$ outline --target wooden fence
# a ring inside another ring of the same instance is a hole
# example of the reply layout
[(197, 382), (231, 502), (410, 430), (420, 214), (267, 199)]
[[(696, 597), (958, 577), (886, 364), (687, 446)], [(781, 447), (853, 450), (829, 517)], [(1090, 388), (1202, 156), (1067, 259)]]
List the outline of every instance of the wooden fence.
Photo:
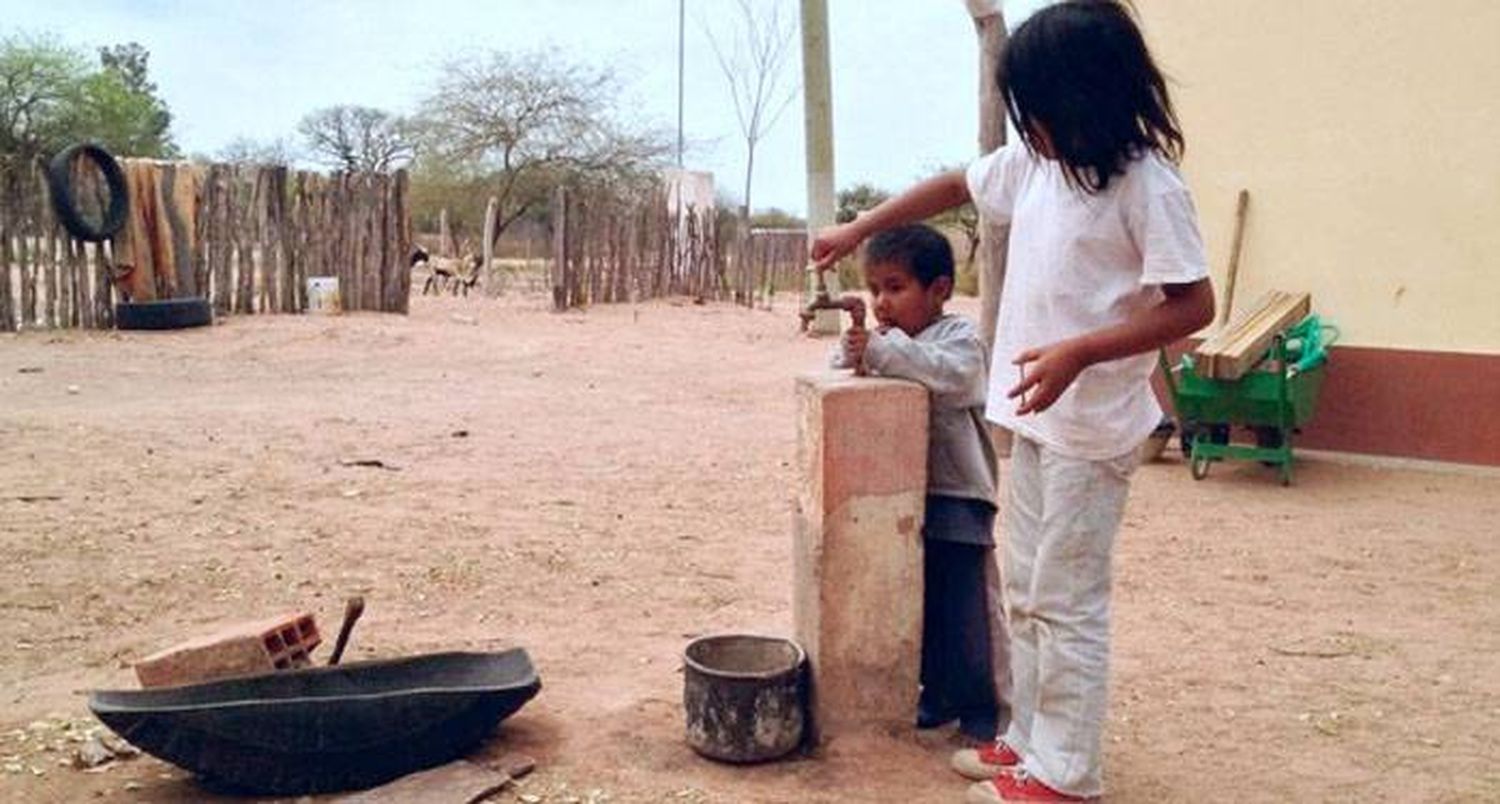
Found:
[(552, 287), (554, 308), (560, 310), (592, 304), (630, 301), (672, 295), (717, 298), (723, 284), (714, 216), (689, 208), (680, 217), (669, 206), (665, 187), (655, 185), (627, 193), (607, 188), (585, 191), (560, 188), (554, 193)]
[(800, 289), (806, 260), (806, 233), (800, 230), (776, 230), (750, 233), (748, 241), (741, 241), (733, 226), (720, 226), (715, 210), (688, 206), (679, 212), (673, 208), (667, 188), (657, 185), (625, 194), (606, 188), (589, 191), (557, 189), (553, 204), (553, 258), (550, 278), (555, 309), (560, 310), (592, 304), (632, 301), (678, 295), (704, 300), (729, 300), (748, 306), (769, 301), (776, 291)]
[[(124, 229), (108, 244), (86, 244), (68, 236), (54, 217), (40, 166), (0, 166), (0, 331), (39, 328), (112, 328), (115, 301), (202, 296), (210, 299), (217, 314), (303, 312), (306, 308), (306, 279), (311, 276), (338, 276), (343, 309), (407, 312), (410, 287), (410, 218), (406, 172), (391, 174), (338, 174), (327, 176), (280, 167), (123, 160), (131, 197), (131, 214)], [(75, 196), (96, 197), (99, 189), (85, 181), (75, 184)]]
[(736, 300), (746, 304), (768, 304), (777, 292), (802, 292), (807, 281), (806, 268), (808, 261), (808, 238), (806, 229), (752, 229), (744, 253), (745, 266), (743, 270), (731, 271), (741, 277), (746, 286)]

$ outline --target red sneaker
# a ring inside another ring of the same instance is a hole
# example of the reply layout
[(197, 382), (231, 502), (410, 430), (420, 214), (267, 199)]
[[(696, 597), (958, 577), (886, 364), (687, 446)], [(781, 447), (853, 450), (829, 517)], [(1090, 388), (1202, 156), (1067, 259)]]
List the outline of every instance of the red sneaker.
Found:
[(1020, 765), (1022, 757), (1002, 740), (997, 739), (993, 743), (977, 748), (962, 749), (953, 754), (950, 764), (955, 771), (966, 778), (978, 781), (989, 780), (999, 775), (1008, 773)]
[(1009, 802), (1086, 802), (1094, 799), (1070, 795), (1057, 791), (1021, 770), (1009, 774), (1001, 774), (989, 781), (971, 785), (966, 795), (967, 804), (1005, 804)]

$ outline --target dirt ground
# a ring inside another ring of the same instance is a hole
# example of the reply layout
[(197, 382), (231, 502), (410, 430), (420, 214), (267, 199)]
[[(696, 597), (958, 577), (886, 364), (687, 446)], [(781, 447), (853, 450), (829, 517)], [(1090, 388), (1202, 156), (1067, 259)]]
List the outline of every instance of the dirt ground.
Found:
[[(828, 343), (798, 337), (789, 300), (774, 313), (673, 301), (552, 315), (538, 299), (415, 299), (412, 316), (234, 317), (208, 330), (152, 334), (63, 332), (0, 337), (0, 801), (218, 801), (179, 771), (147, 757), (111, 763), (92, 773), (65, 766), (88, 720), (85, 689), (134, 685), (130, 660), (227, 621), (310, 606), (332, 633), (346, 594), (365, 594), (370, 608), (353, 637), (352, 658), (525, 645), (544, 679), (543, 693), (502, 727), (480, 758), (520, 749), (539, 759), (539, 771), (501, 799), (549, 802), (959, 802), (965, 785), (945, 768), (947, 744), (906, 732), (832, 743), (822, 758), (735, 769), (698, 759), (682, 742), (680, 651), (693, 635), (730, 630), (791, 634), (790, 507), (796, 468), (793, 375), (820, 365)], [(1375, 467), (1322, 458), (1304, 460), (1289, 490), (1258, 465), (1219, 466), (1201, 483), (1172, 457), (1138, 471), (1117, 555), (1113, 706), (1106, 733), (1108, 801), (1500, 801), (1500, 476), (1489, 472)], [(350, 459), (381, 459), (390, 469), (342, 465)]]

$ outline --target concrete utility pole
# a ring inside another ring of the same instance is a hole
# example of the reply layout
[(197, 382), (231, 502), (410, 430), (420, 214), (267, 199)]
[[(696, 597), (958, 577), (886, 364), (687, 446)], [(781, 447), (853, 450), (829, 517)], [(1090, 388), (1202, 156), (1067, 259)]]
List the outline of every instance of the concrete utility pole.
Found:
[[(988, 153), (1006, 144), (1006, 108), (997, 83), (997, 65), (1007, 39), (1007, 33), (1000, 0), (964, 0), (974, 23), (979, 42), (979, 150), (981, 154)], [(989, 350), (993, 348), (1000, 296), (1006, 269), (1006, 253), (1010, 226), (981, 226), (981, 268), (979, 283), (981, 306), (980, 325), (982, 341)]]
[(679, 0), (678, 75), (677, 133), (676, 163), (678, 168), (683, 168), (684, 136), (684, 84), (685, 0)]
[[(829, 60), (827, 0), (801, 0), (801, 26), (807, 189), (807, 224), (810, 237), (820, 229), (832, 225), (835, 218), (835, 187), (832, 139), (831, 82)], [(822, 310), (818, 312), (809, 331), (818, 334), (835, 334), (840, 332), (842, 322), (838, 310)], [(835, 295), (840, 291), (836, 272), (830, 270), (827, 274), (828, 290)], [(814, 277), (809, 275), (809, 285), (804, 291), (810, 298)]]
[[(964, 0), (974, 23), (979, 43), (979, 119), (978, 146), (981, 154), (988, 153), (1006, 144), (1006, 107), (997, 82), (997, 68), (1007, 40), (1007, 31), (1000, 0)], [(988, 352), (993, 353), (1001, 294), (1005, 275), (1010, 225), (989, 225), (980, 220), (981, 240), (979, 286), (981, 308), (980, 315), (980, 338)], [(998, 457), (1009, 457), (1011, 450), (1011, 433), (1007, 430), (991, 424), (990, 430)], [(1001, 360), (1008, 360), (1010, 356), (1001, 356)]]

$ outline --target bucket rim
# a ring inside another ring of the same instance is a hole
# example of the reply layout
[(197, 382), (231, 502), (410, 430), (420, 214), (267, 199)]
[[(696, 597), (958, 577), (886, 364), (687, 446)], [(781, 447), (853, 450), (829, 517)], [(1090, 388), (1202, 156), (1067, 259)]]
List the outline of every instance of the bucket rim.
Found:
[[(699, 636), (690, 641), (683, 650), (682, 657), (684, 664), (695, 671), (704, 675), (719, 678), (738, 680), (766, 680), (800, 672), (807, 662), (807, 654), (800, 644), (794, 640), (786, 637), (748, 633), (725, 632)], [(707, 667), (693, 658), (691, 652), (695, 645), (726, 639), (741, 639), (780, 643), (790, 646), (794, 652), (794, 660), (790, 667), (761, 672), (747, 671), (733, 671)]]

